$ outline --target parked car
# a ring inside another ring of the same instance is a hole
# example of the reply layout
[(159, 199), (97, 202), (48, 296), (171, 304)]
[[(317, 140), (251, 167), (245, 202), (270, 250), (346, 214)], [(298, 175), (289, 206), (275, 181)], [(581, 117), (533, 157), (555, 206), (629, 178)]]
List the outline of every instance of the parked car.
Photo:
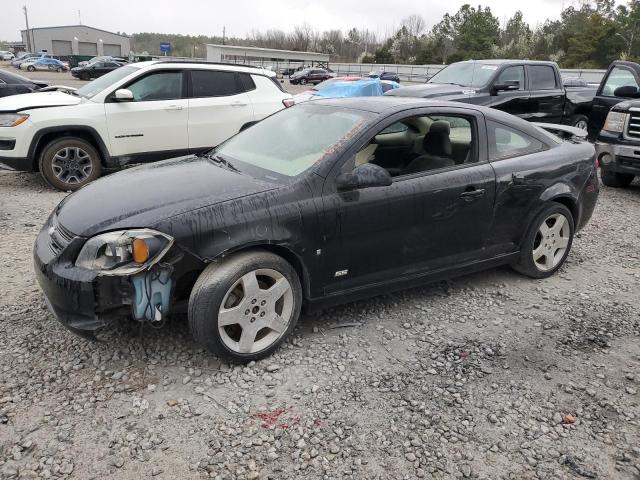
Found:
[(0, 72), (0, 97), (4, 97), (17, 94), (29, 93), (34, 92), (49, 85), (45, 82), (31, 80), (18, 74), (2, 69)]
[(594, 99), (593, 111), (589, 121), (589, 136), (596, 141), (596, 149), (601, 169), (601, 179), (605, 185), (613, 187), (627, 187), (636, 176), (640, 176), (640, 64), (623, 61), (615, 61), (609, 67), (598, 89), (597, 95)]
[(123, 66), (123, 63), (112, 61), (96, 61), (98, 62), (91, 63), (84, 66), (80, 66), (72, 68), (71, 71), (72, 76), (84, 80), (88, 80), (100, 77), (110, 72)]
[(332, 78), (333, 74), (324, 69), (312, 68), (307, 68), (295, 73), (291, 75), (289, 80), (291, 84), (300, 84), (304, 85), (310, 83), (317, 84), (328, 79)]
[(360, 97), (369, 96), (380, 96), (390, 89), (395, 88), (399, 88), (399, 84), (389, 81), (382, 81), (378, 79), (355, 77), (337, 77), (322, 82), (314, 87), (310, 90), (294, 96), (294, 103), (300, 103), (306, 101), (324, 98)]
[(12, 67), (13, 66), (19, 69), (21, 64), (27, 61), (44, 58), (53, 58), (52, 54), (42, 53), (26, 53), (25, 55), (14, 59), (11, 63)]
[(31, 59), (21, 63), (19, 67), (22, 70), (26, 70), (32, 72), (37, 70), (52, 71), (60, 72), (67, 71), (69, 67), (68, 63), (63, 62), (59, 60), (51, 58), (39, 58), (35, 59)]
[(400, 83), (400, 79), (397, 73), (396, 72), (386, 71), (373, 71), (368, 74), (369, 79), (370, 78), (377, 78), (381, 80), (388, 80), (393, 81), (397, 83)]
[(13, 60), (15, 57), (15, 56), (12, 52), (6, 51), (0, 51), (0, 60), (5, 61)]
[(87, 61), (83, 61), (79, 62), (77, 66), (81, 67), (98, 62), (111, 62), (124, 63), (128, 63), (127, 59), (120, 57), (115, 57), (108, 55), (104, 56), (96, 56)]
[(529, 121), (564, 124), (586, 129), (596, 87), (564, 87), (558, 66), (555, 62), (515, 60), (480, 60), (454, 63), (444, 68), (428, 80), (426, 84), (403, 87), (387, 94), (395, 96), (410, 96), (424, 98), (435, 98), (487, 106), (507, 112)]
[[(303, 307), (311, 309), (505, 264), (530, 277), (544, 279), (560, 269), (569, 253), (575, 233), (589, 221), (599, 192), (593, 144), (582, 141), (564, 141), (534, 125), (497, 110), (447, 102), (377, 97), (318, 100), (278, 112), (203, 155), (171, 160), (110, 175), (65, 198), (53, 212), (34, 242), (36, 276), (54, 316), (71, 330), (90, 336), (119, 316), (157, 324), (182, 305), (188, 305), (188, 319), (194, 338), (216, 355), (244, 363), (270, 355), (293, 330)], [(570, 133), (580, 130), (559, 125)]]
[(123, 66), (71, 92), (60, 91), (13, 96), (0, 99), (0, 139), (5, 142), (0, 150), (0, 167), (23, 171), (39, 171), (49, 184), (61, 190), (75, 190), (99, 177), (102, 171), (117, 169), (129, 164), (147, 162), (210, 149), (245, 128), (280, 109), (292, 104), (291, 95), (283, 91), (273, 72), (245, 66), (190, 62), (164, 61), (150, 61)]

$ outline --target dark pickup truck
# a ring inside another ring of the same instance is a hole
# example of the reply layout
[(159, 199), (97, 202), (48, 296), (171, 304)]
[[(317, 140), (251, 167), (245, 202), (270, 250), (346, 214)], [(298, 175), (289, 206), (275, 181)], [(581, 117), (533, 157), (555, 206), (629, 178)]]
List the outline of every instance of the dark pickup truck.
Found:
[(553, 62), (518, 60), (480, 60), (454, 63), (444, 68), (428, 80), (426, 84), (407, 86), (387, 92), (386, 95), (428, 98), (463, 102), (495, 108), (520, 117), (529, 121), (548, 123), (566, 124), (586, 130), (594, 96), (596, 92), (596, 87), (564, 87), (557, 64)]
[(622, 61), (615, 61), (609, 67), (599, 87), (593, 102), (593, 111), (589, 119), (588, 130), (590, 139), (595, 141), (596, 153), (601, 169), (601, 179), (605, 185), (615, 187), (627, 187), (636, 176), (640, 176), (640, 67), (637, 63)]

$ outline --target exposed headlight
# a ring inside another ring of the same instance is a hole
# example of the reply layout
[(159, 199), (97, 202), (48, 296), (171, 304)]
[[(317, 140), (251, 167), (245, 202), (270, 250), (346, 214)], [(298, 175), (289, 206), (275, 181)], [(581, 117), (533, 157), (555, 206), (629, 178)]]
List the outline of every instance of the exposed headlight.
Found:
[(160, 260), (173, 244), (173, 238), (160, 232), (148, 229), (133, 229), (122, 231), (115, 231), (96, 236), (88, 240), (81, 250), (75, 262), (76, 266), (101, 272), (106, 275), (113, 275), (134, 274), (152, 265)]
[(26, 114), (15, 114), (9, 113), (7, 114), (0, 114), (0, 127), (12, 127), (17, 126), (21, 124), (26, 121), (30, 116)]
[(604, 124), (603, 129), (610, 132), (622, 132), (625, 124), (627, 120), (628, 114), (620, 112), (616, 112), (610, 111), (607, 116)]

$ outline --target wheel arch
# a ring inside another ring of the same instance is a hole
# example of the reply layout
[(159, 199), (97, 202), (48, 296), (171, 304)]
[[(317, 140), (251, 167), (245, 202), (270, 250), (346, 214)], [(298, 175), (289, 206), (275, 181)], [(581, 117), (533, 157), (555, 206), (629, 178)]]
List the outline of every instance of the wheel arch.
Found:
[(578, 198), (579, 196), (573, 187), (566, 183), (556, 183), (544, 191), (540, 197), (541, 203), (543, 204), (551, 201), (564, 204), (572, 214), (575, 226), (579, 223), (579, 216), (580, 212)]
[(300, 257), (289, 247), (281, 244), (271, 243), (253, 243), (235, 247), (224, 252), (210, 260), (224, 260), (237, 254), (252, 251), (267, 251), (281, 257), (289, 263), (294, 269), (298, 275), (301, 284), (304, 300), (310, 297), (310, 278), (308, 269)]
[(81, 125), (71, 125), (67, 126), (60, 126), (43, 128), (35, 134), (29, 148), (28, 155), (32, 162), (33, 171), (39, 171), (38, 163), (40, 154), (46, 145), (57, 138), (68, 136), (74, 136), (87, 141), (93, 145), (100, 153), (102, 167), (106, 166), (110, 156), (107, 147), (98, 132), (92, 127)]

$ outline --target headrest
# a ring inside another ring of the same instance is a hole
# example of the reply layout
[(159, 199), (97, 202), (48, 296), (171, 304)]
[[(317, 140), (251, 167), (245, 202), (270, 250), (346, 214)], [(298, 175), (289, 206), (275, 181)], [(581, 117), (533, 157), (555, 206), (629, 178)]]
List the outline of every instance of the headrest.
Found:
[(450, 129), (449, 123), (445, 121), (434, 121), (431, 125), (429, 130), (424, 137), (423, 144), (423, 149), (427, 154), (435, 156), (450, 157), (452, 153), (452, 145), (449, 137)]
[(447, 135), (451, 134), (450, 133), (450, 126), (449, 122), (442, 120), (436, 120), (438, 121), (434, 121), (431, 125), (428, 133), (435, 132), (439, 132), (444, 133)]

